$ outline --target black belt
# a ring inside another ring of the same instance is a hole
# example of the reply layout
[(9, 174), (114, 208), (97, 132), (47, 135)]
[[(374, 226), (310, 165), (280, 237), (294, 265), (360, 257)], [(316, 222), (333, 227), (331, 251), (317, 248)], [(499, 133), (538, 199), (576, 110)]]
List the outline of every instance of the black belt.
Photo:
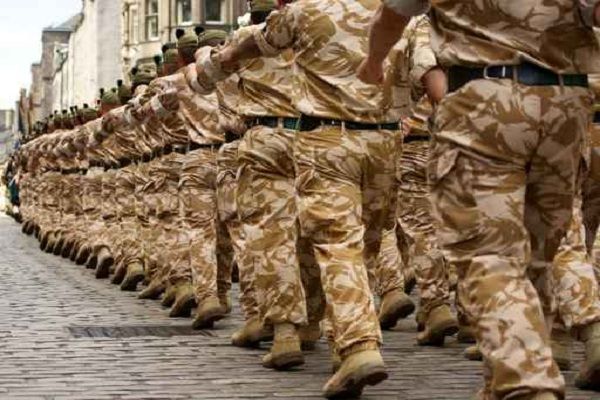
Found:
[(552, 71), (529, 62), (524, 62), (519, 65), (490, 66), (482, 68), (471, 68), (459, 66), (450, 67), (448, 71), (448, 88), (450, 92), (457, 90), (472, 80), (485, 79), (514, 79), (521, 84), (529, 86), (557, 86), (561, 85), (568, 86), (588, 87), (588, 76), (584, 74), (558, 74)]
[(280, 126), (280, 121), (283, 128), (291, 130), (296, 130), (298, 125), (298, 118), (282, 117), (270, 117), (258, 117), (245, 120), (247, 125), (250, 129), (255, 126), (264, 126), (272, 128), (276, 128)]
[(430, 137), (426, 136), (408, 135), (403, 138), (403, 143), (408, 143), (420, 141), (429, 141), (430, 139)]
[(73, 168), (69, 169), (61, 169), (60, 171), (63, 175), (74, 174), (78, 174), (83, 172), (87, 170), (84, 169), (76, 168)]
[(225, 143), (231, 143), (235, 141), (240, 139), (243, 136), (237, 134), (230, 131), (226, 131), (225, 134)]
[(346, 129), (351, 130), (399, 130), (399, 123), (383, 123), (379, 124), (369, 123), (363, 123), (331, 119), (327, 119), (303, 115), (301, 116), (299, 127), (298, 131), (312, 131), (322, 126), (340, 126), (344, 125)]
[(185, 154), (192, 151), (200, 149), (219, 149), (222, 145), (222, 143), (208, 144), (201, 144), (192, 142), (188, 145), (181, 146), (181, 145), (177, 146), (173, 146), (173, 151), (174, 151), (180, 154)]
[(122, 158), (118, 160), (118, 162), (119, 166), (116, 168), (124, 168), (132, 164), (132, 160), (127, 158)]
[(593, 123), (597, 124), (600, 123), (600, 111), (595, 111), (593, 118)]

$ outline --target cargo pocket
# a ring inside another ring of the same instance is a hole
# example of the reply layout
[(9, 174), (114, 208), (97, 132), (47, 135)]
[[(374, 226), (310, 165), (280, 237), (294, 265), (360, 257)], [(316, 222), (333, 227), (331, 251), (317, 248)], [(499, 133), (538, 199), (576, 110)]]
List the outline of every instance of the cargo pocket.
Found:
[[(430, 194), (434, 219), (436, 224), (437, 236), (440, 243), (446, 250), (467, 251), (471, 246), (467, 244), (478, 236), (481, 230), (482, 217), (479, 211), (473, 189), (474, 174), (467, 157), (459, 148), (451, 144), (443, 143), (437, 143), (432, 146), (432, 151), (428, 166), (428, 178), (431, 189)], [(452, 254), (453, 258), (463, 258), (464, 254)]]

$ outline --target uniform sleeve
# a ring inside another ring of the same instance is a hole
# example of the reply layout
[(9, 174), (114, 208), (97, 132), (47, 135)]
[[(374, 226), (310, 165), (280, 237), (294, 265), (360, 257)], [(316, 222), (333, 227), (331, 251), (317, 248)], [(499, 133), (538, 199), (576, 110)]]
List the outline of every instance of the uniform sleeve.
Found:
[(425, 16), (419, 18), (414, 29), (409, 37), (410, 69), (410, 81), (418, 87), (422, 87), (422, 83), (421, 80), (427, 72), (438, 65), (435, 55), (431, 47), (430, 40), (430, 24), (429, 19)]
[(596, 7), (600, 2), (600, 0), (577, 0), (582, 19), (585, 24), (589, 27), (594, 27), (594, 12)]
[(293, 47), (297, 37), (299, 16), (298, 15), (301, 10), (296, 4), (289, 4), (281, 10), (272, 13), (267, 19), (264, 29), (254, 31), (254, 37), (257, 45), (264, 56), (269, 57), (274, 57), (286, 49)]
[(410, 17), (426, 13), (430, 7), (430, 0), (382, 0), (385, 5), (396, 13), (403, 16)]

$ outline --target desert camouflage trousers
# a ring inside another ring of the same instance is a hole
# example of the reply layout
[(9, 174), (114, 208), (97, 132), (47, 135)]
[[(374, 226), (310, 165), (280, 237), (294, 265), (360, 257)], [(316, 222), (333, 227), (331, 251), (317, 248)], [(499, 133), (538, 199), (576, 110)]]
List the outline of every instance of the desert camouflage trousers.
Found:
[(427, 178), (427, 165), (430, 144), (429, 140), (407, 142), (403, 144), (402, 155), (397, 166), (400, 176), (400, 188), (398, 192), (398, 205), (397, 217), (406, 241), (408, 249), (407, 258), (415, 272), (419, 289), (420, 303), (420, 313), (425, 317), (435, 308), (441, 305), (449, 305), (450, 301), (448, 275), (444, 258), (438, 244), (431, 213), (431, 205), (429, 195), (430, 190)]
[(322, 285), (327, 301), (327, 316), (332, 329), (332, 338), (342, 357), (364, 349), (376, 349), (381, 343), (381, 333), (372, 293), (369, 287), (368, 269), (375, 271), (380, 250), (383, 230), (391, 228), (395, 219), (391, 216), (395, 212), (397, 186), (395, 160), (401, 150), (401, 133), (391, 131), (358, 131), (335, 127), (322, 127), (310, 132), (297, 132), (294, 143), (294, 157), (297, 175), (296, 182), (299, 218), (303, 237), (310, 239), (320, 269)]
[(118, 251), (115, 255), (115, 263), (126, 266), (133, 263), (139, 263), (143, 265), (143, 249), (140, 237), (140, 233), (137, 215), (137, 203), (135, 194), (137, 183), (137, 164), (132, 164), (128, 166), (117, 170), (115, 174), (115, 193), (116, 213), (119, 223), (119, 235), (118, 239), (115, 243)]
[(40, 176), (42, 184), (40, 186), (39, 190), (41, 202), (39, 208), (38, 223), (40, 227), (40, 231), (45, 234), (46, 233), (54, 232), (59, 228), (61, 215), (60, 210), (60, 185), (62, 177), (61, 173), (57, 172), (46, 172)]
[(149, 221), (141, 228), (148, 241), (154, 244), (146, 253), (146, 273), (148, 281), (156, 278), (157, 282), (175, 284), (181, 281), (191, 282), (191, 274), (189, 260), (189, 242), (186, 242), (182, 226), (179, 196), (179, 184), (183, 164), (186, 158), (186, 154), (170, 153), (152, 161), (148, 165), (148, 178), (150, 182), (144, 188), (144, 205)]
[(554, 274), (555, 286), (554, 290), (558, 306), (558, 320), (569, 330), (573, 327), (577, 328), (586, 326), (591, 323), (600, 321), (600, 298), (598, 282), (595, 276), (591, 258), (586, 248), (585, 239), (585, 229), (583, 223), (581, 194), (574, 200), (572, 220), (569, 229), (560, 246), (554, 261)]
[(596, 243), (598, 235), (597, 234), (600, 223), (600, 180), (589, 177), (584, 181), (583, 190), (583, 222), (585, 230), (586, 245), (586, 249), (590, 257), (591, 255), (597, 280), (600, 284), (600, 251), (594, 249), (594, 244)]
[(598, 280), (600, 283), (600, 253), (593, 250), (596, 241), (598, 229), (600, 225), (600, 124), (594, 123), (590, 132), (590, 147), (591, 151), (589, 176), (584, 180), (583, 187), (583, 221), (586, 233), (586, 247), (589, 254), (593, 257), (596, 274)]
[(110, 169), (103, 172), (101, 176), (101, 189), (100, 206), (102, 222), (102, 227), (99, 236), (93, 239), (92, 248), (95, 255), (103, 248), (108, 249), (113, 256), (119, 255), (119, 248), (120, 226), (117, 211), (118, 206), (116, 200), (116, 170)]
[(548, 390), (564, 395), (564, 381), (552, 357), (547, 326), (556, 308), (553, 293), (552, 261), (570, 223), (582, 155), (584, 135), (590, 123), (591, 93), (585, 88), (563, 87), (527, 87), (508, 80), (475, 80), (443, 98), (436, 112), (435, 132), (428, 173), (432, 188), (432, 205), (438, 229), (438, 237), (448, 260), (456, 264), (459, 277), (459, 290), (469, 294), (463, 297), (463, 306), (476, 326), (478, 341), (485, 360), (485, 399), (496, 399)]
[(82, 205), (84, 217), (83, 220), (86, 225), (87, 233), (79, 245), (92, 249), (96, 238), (99, 237), (103, 231), (104, 227), (102, 216), (102, 176), (104, 172), (102, 168), (93, 167), (88, 169), (87, 173), (83, 176)]
[[(187, 153), (182, 169), (179, 190), (183, 228), (181, 234), (185, 235), (185, 239), (181, 239), (180, 243), (188, 243), (189, 262), (188, 267), (190, 271), (197, 303), (200, 304), (209, 298), (218, 298), (217, 222), (216, 179), (217, 172), (216, 161), (216, 149), (198, 149)], [(186, 265), (183, 259), (178, 257), (178, 267)]]
[[(238, 153), (239, 170), (238, 175), (237, 201), (238, 213), (242, 226), (242, 234), (245, 240), (247, 262), (252, 270), (240, 274), (248, 276), (245, 280), (251, 281), (253, 272), (254, 290), (260, 317), (266, 324), (275, 324), (287, 322), (302, 326), (308, 322), (308, 313), (314, 322), (321, 321), (324, 311), (324, 299), (322, 295), (318, 270), (311, 248), (306, 240), (300, 237), (294, 182), (295, 176), (293, 156), (293, 143), (296, 132), (285, 129), (257, 126), (247, 131), (240, 143)], [(307, 304), (314, 308), (307, 311)]]
[(254, 266), (246, 255), (245, 244), (241, 222), (238, 215), (236, 198), (237, 192), (237, 182), (236, 177), (238, 169), (238, 151), (240, 139), (222, 146), (217, 155), (217, 204), (219, 220), (227, 229), (233, 250), (233, 256), (238, 267), (240, 288), (239, 303), (246, 320), (259, 315), (254, 285)]

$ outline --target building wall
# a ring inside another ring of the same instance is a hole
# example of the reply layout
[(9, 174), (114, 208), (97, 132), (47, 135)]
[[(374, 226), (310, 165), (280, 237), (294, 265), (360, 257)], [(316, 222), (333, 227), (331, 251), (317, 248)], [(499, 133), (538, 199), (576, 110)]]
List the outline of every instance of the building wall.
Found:
[(70, 30), (49, 28), (43, 31), (42, 36), (41, 76), (42, 77), (41, 98), (41, 113), (45, 116), (50, 115), (54, 109), (54, 93), (55, 55), (57, 49), (61, 46), (67, 45), (70, 34)]
[[(176, 28), (181, 27), (190, 29), (199, 23), (208, 28), (234, 29), (239, 16), (246, 12), (246, 0), (82, 0), (82, 8), (79, 13), (59, 26), (45, 29), (42, 35), (43, 50), (39, 66), (32, 67), (32, 86), (30, 92), (30, 102), (39, 105), (32, 108), (35, 120), (44, 118), (56, 110), (67, 109), (71, 106), (86, 103), (93, 104), (101, 87), (108, 88), (114, 86), (117, 79), (128, 79), (128, 71), (139, 62), (152, 60), (153, 56), (160, 54), (162, 43), (175, 40), (174, 36)], [(210, 21), (210, 7), (220, 15), (219, 21)], [(151, 4), (156, 4), (156, 14), (152, 17), (149, 12)], [(189, 11), (184, 19), (181, 11), (188, 5)], [(155, 29), (150, 30), (150, 22), (153, 18), (156, 22)]]
[(122, 38), (121, 33), (123, 28), (121, 24), (121, 20), (122, 0), (96, 0), (98, 5), (96, 11), (96, 37), (97, 45), (96, 62), (98, 75), (97, 76), (97, 88), (114, 86), (117, 80), (121, 78), (123, 66), (121, 50), (122, 46)]
[[(199, 24), (208, 29), (212, 28), (230, 30), (234, 29), (237, 23), (237, 18), (247, 12), (246, 0), (123, 0), (122, 24), (124, 28), (123, 35), (124, 72), (128, 71), (139, 62), (151, 60), (155, 54), (160, 54), (163, 43), (175, 41), (175, 32), (178, 27), (190, 29)], [(211, 4), (220, 3), (220, 21), (211, 21), (207, 10)], [(154, 17), (150, 11), (153, 2), (158, 3), (158, 15)], [(158, 18), (156, 32), (151, 27), (151, 19)], [(190, 11), (182, 14), (183, 8)], [(189, 18), (182, 18), (185, 14)]]
[(41, 105), (43, 93), (42, 83), (41, 64), (39, 63), (35, 63), (31, 65), (31, 71), (32, 79), (29, 94), (29, 100), (31, 117), (32, 121), (37, 121), (45, 117), (42, 113)]

